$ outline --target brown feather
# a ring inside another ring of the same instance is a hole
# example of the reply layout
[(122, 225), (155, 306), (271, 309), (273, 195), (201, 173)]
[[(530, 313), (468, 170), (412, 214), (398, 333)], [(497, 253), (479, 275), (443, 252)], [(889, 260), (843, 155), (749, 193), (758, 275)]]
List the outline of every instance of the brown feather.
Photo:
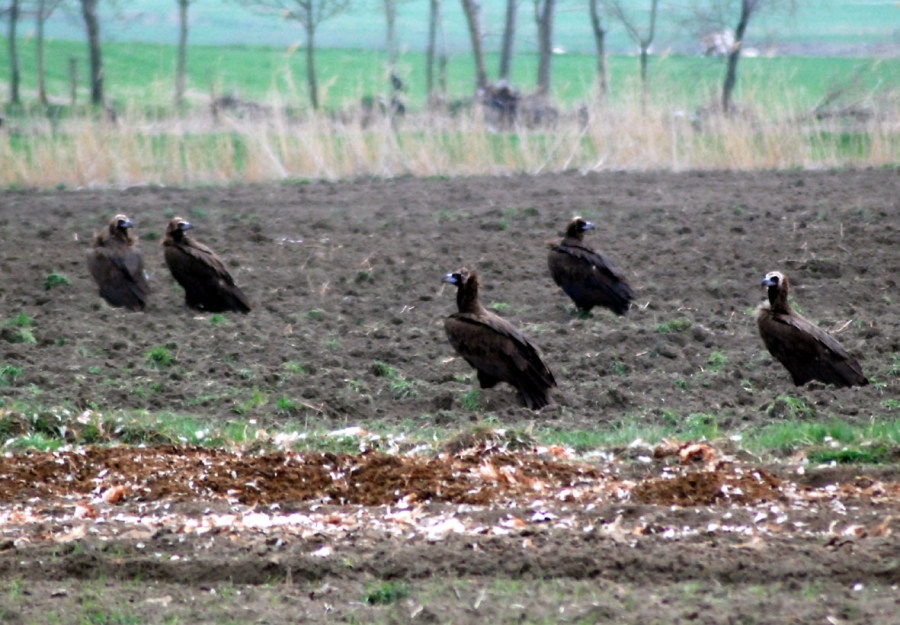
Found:
[(97, 233), (87, 254), (87, 262), (89, 271), (99, 287), (99, 293), (111, 306), (122, 307), (132, 310), (142, 310), (146, 307), (150, 294), (150, 289), (144, 272), (142, 252), (135, 246), (136, 239), (131, 231), (132, 225), (127, 216), (119, 214), (113, 217), (107, 228)]
[(861, 386), (869, 383), (858, 362), (829, 334), (792, 310), (788, 299), (789, 285), (788, 277), (777, 272), (770, 272), (762, 284), (768, 287), (768, 302), (761, 304), (757, 311), (757, 321), (759, 332), (768, 350), (789, 372), (795, 385), (800, 386), (812, 380), (816, 380), (839, 387)]
[(163, 242), (165, 261), (172, 275), (185, 291), (185, 300), (188, 307), (213, 313), (231, 311), (247, 313), (251, 310), (251, 305), (220, 258), (208, 247), (185, 234), (192, 226), (188, 221), (176, 216), (168, 224), (165, 238)]
[(526, 406), (531, 409), (538, 409), (553, 403), (549, 391), (557, 386), (552, 373), (541, 359), (537, 349), (520, 331), (507, 321), (485, 309), (478, 298), (479, 277), (476, 273), (463, 269), (458, 272), (445, 276), (443, 281), (457, 284), (457, 312), (445, 319), (445, 328), (449, 342), (458, 354), (476, 369), (481, 388), (491, 388), (499, 382), (507, 382), (518, 389)]
[(592, 224), (576, 216), (568, 226), (565, 237), (560, 242), (549, 245), (548, 264), (552, 278), (574, 302), (579, 309), (589, 312), (595, 306), (606, 307), (619, 316), (626, 314), (633, 298), (633, 292), (624, 275), (611, 261), (602, 254), (583, 244), (584, 231), (595, 228)]

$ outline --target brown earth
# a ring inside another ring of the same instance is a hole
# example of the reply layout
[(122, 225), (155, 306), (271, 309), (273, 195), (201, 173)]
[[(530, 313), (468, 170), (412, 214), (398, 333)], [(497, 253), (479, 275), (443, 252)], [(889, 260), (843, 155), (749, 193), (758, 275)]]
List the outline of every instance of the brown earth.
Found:
[[(483, 273), (483, 299), (532, 337), (559, 380), (558, 407), (530, 413), (509, 387), (482, 391), (479, 413), (509, 425), (567, 430), (708, 421), (728, 432), (789, 418), (787, 395), (806, 399), (813, 409), (799, 419), (861, 423), (895, 419), (900, 402), (897, 271), (900, 266), (900, 172), (888, 169), (867, 171), (576, 175), (438, 180), (407, 179), (183, 190), (161, 188), (68, 192), (0, 192), (0, 318), (29, 315), (36, 344), (18, 342), (14, 324), (0, 332), (2, 363), (22, 370), (0, 384), (6, 414), (37, 406), (104, 412), (125, 409), (256, 420), (258, 428), (294, 421), (319, 430), (349, 425), (459, 428), (478, 418), (460, 400), (475, 384), (468, 365), (451, 354), (441, 322), (454, 308), (453, 293), (439, 288), (442, 274), (466, 265)], [(120, 622), (294, 622), (301, 620), (464, 622), (896, 622), (900, 555), (891, 532), (900, 516), (895, 469), (798, 470), (795, 462), (770, 468), (722, 448), (704, 469), (667, 466), (667, 459), (582, 466), (549, 454), (458, 451), (440, 458), (244, 455), (179, 447), (6, 457), (3, 461), (2, 617), (15, 622)], [(751, 310), (764, 298), (759, 280), (773, 268), (791, 275), (796, 304), (858, 356), (873, 384), (862, 389), (796, 388), (757, 337)], [(600, 311), (583, 320), (547, 276), (545, 244), (577, 213), (600, 225), (588, 240), (618, 262), (634, 285), (638, 304), (625, 319)], [(221, 252), (256, 306), (252, 314), (213, 318), (188, 312), (163, 263), (158, 237), (175, 213), (194, 221), (196, 237)], [(147, 313), (127, 313), (102, 304), (87, 273), (83, 251), (94, 232), (120, 211), (136, 222), (154, 294)], [(387, 581), (407, 584), (406, 597), (380, 605), (370, 589)], [(277, 468), (288, 465), (293, 479), (318, 480), (312, 488), (267, 492), (261, 485), (284, 487)], [(159, 369), (145, 355), (163, 345), (176, 358)], [(63, 273), (72, 284), (43, 289), (50, 272)], [(379, 497), (339, 497), (379, 487)]]

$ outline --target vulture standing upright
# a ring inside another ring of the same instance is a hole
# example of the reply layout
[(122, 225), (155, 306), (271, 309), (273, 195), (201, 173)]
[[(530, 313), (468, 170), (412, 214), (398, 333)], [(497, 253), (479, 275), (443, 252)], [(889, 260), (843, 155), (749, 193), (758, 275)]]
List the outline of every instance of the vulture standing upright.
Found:
[(760, 334), (770, 354), (783, 364), (791, 375), (795, 385), (800, 386), (812, 380), (816, 380), (839, 387), (861, 386), (869, 383), (863, 373), (860, 365), (834, 338), (817, 326), (793, 311), (788, 300), (789, 281), (787, 277), (775, 271), (767, 274), (762, 283), (768, 290), (768, 301), (761, 304), (757, 310), (757, 321)]
[(142, 252), (135, 246), (136, 239), (131, 231), (133, 225), (126, 215), (119, 214), (112, 218), (107, 228), (97, 233), (87, 254), (87, 260), (89, 271), (99, 287), (99, 295), (112, 306), (127, 308), (131, 310), (143, 310), (148, 302), (150, 291), (144, 272)]
[(569, 224), (565, 236), (559, 244), (550, 244), (548, 263), (552, 278), (573, 301), (578, 308), (587, 313), (595, 306), (604, 306), (619, 316), (626, 314), (633, 298), (633, 292), (623, 273), (602, 254), (582, 244), (584, 232), (595, 228), (594, 224), (576, 216)]
[(499, 382), (506, 382), (518, 389), (528, 409), (539, 409), (553, 403), (549, 392), (556, 384), (553, 374), (541, 359), (536, 348), (523, 334), (507, 321), (485, 309), (478, 299), (479, 277), (477, 273), (462, 269), (443, 277), (442, 282), (457, 285), (457, 312), (445, 319), (445, 328), (449, 341), (457, 353), (476, 369), (481, 388), (492, 388)]
[(187, 236), (186, 231), (194, 227), (181, 217), (175, 217), (168, 224), (165, 238), (163, 242), (165, 261), (174, 278), (184, 288), (186, 305), (191, 308), (213, 313), (231, 311), (247, 313), (251, 310), (251, 306), (241, 289), (235, 285), (234, 280), (221, 259), (208, 247)]

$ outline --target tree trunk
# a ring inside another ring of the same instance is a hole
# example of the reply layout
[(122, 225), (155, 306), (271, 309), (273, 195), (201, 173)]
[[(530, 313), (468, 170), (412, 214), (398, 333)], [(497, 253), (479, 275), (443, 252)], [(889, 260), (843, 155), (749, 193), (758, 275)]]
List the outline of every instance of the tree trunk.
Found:
[(472, 42), (472, 47), (476, 69), (476, 80), (478, 89), (485, 89), (489, 86), (484, 61), (482, 47), (482, 40), (480, 20), (480, 9), (479, 0), (462, 0), (463, 9), (465, 13)]
[(19, 13), (19, 0), (12, 0), (9, 11), (8, 36), (8, 49), (10, 70), (9, 95), (9, 100), (11, 104), (20, 104), (20, 71), (17, 50), (17, 45), (16, 32)]
[(389, 70), (393, 73), (396, 60), (395, 31), (396, 5), (397, 0), (384, 0), (384, 8), (387, 25), (386, 42)]
[(319, 107), (316, 74), (315, 70), (314, 47), (315, 21), (313, 21), (312, 10), (305, 23), (307, 34), (306, 58), (307, 72), (307, 82), (309, 93), (310, 103), (313, 110), (318, 110)]
[(742, 0), (741, 5), (741, 12), (738, 25), (735, 31), (735, 42), (728, 56), (725, 80), (723, 85), (722, 102), (723, 113), (728, 113), (730, 109), (733, 92), (736, 82), (736, 70), (746, 29), (748, 25), (756, 5), (756, 0)]
[(646, 111), (649, 95), (648, 67), (649, 47), (651, 46), (655, 33), (655, 27), (658, 4), (659, 0), (652, 0), (651, 5), (650, 22), (649, 31), (647, 37), (639, 40), (640, 52), (640, 70), (642, 90), (642, 109)]
[(429, 28), (428, 33), (428, 40), (426, 56), (426, 82), (427, 98), (430, 103), (434, 89), (434, 74), (435, 54), (438, 22), (440, 18), (440, 0), (430, 0)]
[(179, 39), (177, 52), (174, 101), (176, 107), (182, 107), (184, 102), (185, 86), (186, 61), (188, 36), (188, 9), (190, 0), (177, 0), (179, 8)]
[(40, 104), (47, 105), (48, 101), (46, 90), (44, 43), (44, 27), (47, 16), (45, 15), (46, 7), (46, 0), (38, 0), (35, 27), (35, 49), (37, 76), (38, 99)]
[(502, 80), (508, 80), (510, 71), (516, 22), (517, 0), (507, 0), (505, 22), (501, 47), (501, 52), (500, 65), (498, 77)]
[(597, 52), (597, 80), (599, 101), (603, 103), (609, 91), (607, 65), (607, 61), (605, 53), (605, 35), (607, 31), (603, 26), (598, 5), (598, 0), (589, 0), (590, 8), (591, 21)]
[(542, 0), (541, 9), (538, 14), (538, 25), (539, 61), (537, 84), (537, 91), (539, 95), (545, 96), (549, 94), (551, 78), (552, 44), (553, 15), (555, 7), (555, 0)]
[(82, 15), (86, 26), (89, 49), (91, 89), (91, 101), (93, 105), (102, 105), (104, 100), (103, 93), (103, 75), (100, 42), (99, 24), (96, 12), (97, 0), (81, 0)]

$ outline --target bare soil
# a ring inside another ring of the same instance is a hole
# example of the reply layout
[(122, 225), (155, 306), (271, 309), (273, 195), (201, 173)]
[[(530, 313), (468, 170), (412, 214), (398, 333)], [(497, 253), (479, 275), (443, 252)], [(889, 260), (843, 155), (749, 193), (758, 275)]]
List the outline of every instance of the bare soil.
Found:
[[(403, 179), (182, 190), (162, 188), (66, 192), (7, 191), (0, 193), (0, 318), (28, 314), (35, 343), (19, 342), (14, 324), (0, 331), (2, 362), (22, 370), (0, 386), (3, 410), (62, 405), (73, 413), (135, 410), (254, 420), (260, 429), (294, 420), (314, 429), (382, 426), (461, 428), (487, 415), (505, 425), (584, 429), (711, 419), (726, 433), (793, 417), (784, 396), (802, 397), (813, 409), (799, 419), (861, 423), (894, 419), (899, 408), (900, 171), (866, 171), (568, 175), (440, 180)], [(165, 446), (6, 455), (0, 463), (2, 618), (14, 622), (295, 622), (302, 620), (369, 622), (896, 622), (900, 560), (895, 536), (900, 478), (895, 468), (815, 469), (790, 460), (772, 467), (725, 445), (695, 463), (680, 465), (672, 458), (577, 460), (550, 448), (512, 452), (478, 445), (436, 457), (232, 452)], [(461, 397), (476, 385), (467, 363), (453, 357), (441, 324), (455, 305), (452, 291), (439, 287), (442, 274), (465, 266), (483, 273), (483, 300), (532, 336), (560, 383), (555, 406), (536, 413), (526, 410), (508, 386), (481, 392), (479, 411), (466, 409)], [(800, 390), (762, 348), (751, 311), (765, 297), (759, 281), (774, 268), (791, 275), (794, 299), (805, 315), (834, 332), (876, 384), (840, 391), (814, 384)], [(637, 304), (624, 319), (602, 310), (583, 320), (547, 275), (545, 246), (575, 213), (599, 223), (588, 241), (622, 266), (636, 290)], [(163, 262), (159, 236), (176, 213), (193, 221), (196, 237), (225, 257), (256, 308), (248, 315), (202, 316), (187, 310)], [(135, 222), (154, 294), (144, 314), (111, 309), (99, 299), (83, 257), (93, 233), (119, 212)], [(162, 346), (175, 358), (168, 365), (154, 362), (147, 353)], [(71, 283), (45, 290), (46, 277), (63, 273)]]

